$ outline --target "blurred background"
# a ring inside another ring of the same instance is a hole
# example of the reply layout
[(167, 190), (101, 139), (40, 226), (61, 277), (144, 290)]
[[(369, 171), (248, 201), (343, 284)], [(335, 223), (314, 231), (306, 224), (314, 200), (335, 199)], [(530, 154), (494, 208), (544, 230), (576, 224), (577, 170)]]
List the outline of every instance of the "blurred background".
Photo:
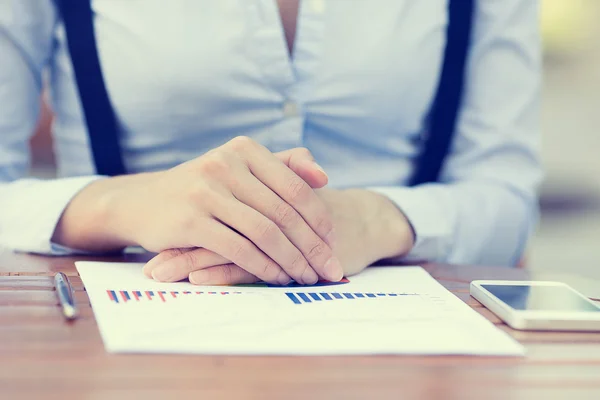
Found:
[[(542, 28), (545, 54), (543, 104), (542, 109), (543, 159), (547, 172), (541, 195), (542, 216), (536, 234), (528, 246), (526, 267), (540, 272), (543, 278), (552, 279), (559, 274), (570, 273), (580, 275), (578, 289), (585, 283), (596, 285), (589, 278), (600, 279), (600, 130), (600, 23), (600, 0), (542, 0)], [(54, 161), (49, 133), (50, 114), (44, 109), (41, 116), (36, 133), (32, 140), (32, 174), (44, 177), (53, 177)]]

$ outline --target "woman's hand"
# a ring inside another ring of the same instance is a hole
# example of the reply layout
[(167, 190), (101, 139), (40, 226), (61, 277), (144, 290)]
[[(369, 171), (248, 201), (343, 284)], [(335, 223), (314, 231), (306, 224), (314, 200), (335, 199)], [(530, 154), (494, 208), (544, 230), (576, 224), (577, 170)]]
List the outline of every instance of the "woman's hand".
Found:
[[(346, 276), (356, 274), (377, 260), (396, 257), (406, 254), (412, 248), (414, 240), (412, 230), (406, 218), (388, 199), (378, 194), (364, 190), (347, 190), (343, 191), (323, 189), (316, 191), (331, 213), (337, 237), (334, 247), (334, 252), (342, 264)], [(226, 285), (256, 282), (261, 279), (249, 271), (206, 249), (190, 248), (163, 251), (144, 266), (144, 274), (159, 281), (172, 282), (188, 278), (192, 283), (202, 285)]]
[(333, 223), (328, 209), (310, 186), (321, 187), (327, 183), (327, 176), (314, 162), (307, 149), (295, 149), (275, 156), (264, 147), (248, 138), (240, 137), (195, 159), (165, 171), (100, 180), (90, 185), (74, 198), (65, 211), (53, 238), (58, 243), (80, 249), (103, 250), (131, 245), (139, 245), (150, 251), (159, 252), (167, 249), (200, 247), (226, 258), (258, 278), (272, 283), (285, 284), (292, 279), (305, 284), (315, 283), (319, 277), (334, 280), (340, 280), (343, 273), (339, 262), (333, 255), (330, 245), (334, 239)]

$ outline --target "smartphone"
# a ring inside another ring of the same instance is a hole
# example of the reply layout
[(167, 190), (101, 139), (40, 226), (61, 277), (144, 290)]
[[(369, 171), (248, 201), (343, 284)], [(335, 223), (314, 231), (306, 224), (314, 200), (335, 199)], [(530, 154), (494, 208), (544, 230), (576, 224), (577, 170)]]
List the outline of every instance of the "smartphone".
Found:
[(470, 294), (511, 327), (520, 330), (590, 331), (600, 331), (600, 306), (587, 298), (566, 284), (558, 282), (530, 281), (510, 281), (478, 280), (472, 282), (470, 286)]

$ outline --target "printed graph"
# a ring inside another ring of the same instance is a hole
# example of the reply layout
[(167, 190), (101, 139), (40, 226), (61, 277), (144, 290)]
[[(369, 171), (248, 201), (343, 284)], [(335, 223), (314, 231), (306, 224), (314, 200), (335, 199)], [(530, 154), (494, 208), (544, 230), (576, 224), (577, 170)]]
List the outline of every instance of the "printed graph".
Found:
[(319, 293), (307, 292), (286, 292), (285, 294), (288, 298), (291, 301), (295, 304), (299, 305), (311, 303), (332, 301), (341, 300), (361, 300), (385, 297), (416, 296), (419, 294), (415, 293), (355, 293), (323, 292)]
[(107, 295), (112, 302), (119, 304), (131, 301), (135, 302), (146, 301), (153, 301), (166, 302), (169, 300), (176, 299), (183, 296), (192, 296), (207, 295), (211, 296), (216, 295), (220, 296), (233, 295), (239, 295), (243, 292), (231, 291), (143, 291), (131, 290), (127, 291), (119, 290), (106, 290)]

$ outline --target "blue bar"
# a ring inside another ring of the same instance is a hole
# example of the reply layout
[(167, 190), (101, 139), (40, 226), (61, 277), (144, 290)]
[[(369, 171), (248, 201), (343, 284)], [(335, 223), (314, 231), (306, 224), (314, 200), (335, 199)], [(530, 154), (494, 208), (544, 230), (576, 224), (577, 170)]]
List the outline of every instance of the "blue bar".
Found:
[(326, 300), (332, 300), (331, 296), (327, 293), (320, 293), (322, 297)]
[(153, 291), (149, 291), (150, 296), (154, 297), (155, 295)]
[(367, 293), (367, 295), (366, 293), (367, 297), (373, 298), (376, 297), (375, 295), (371, 293)]
[(297, 293), (300, 298), (306, 303), (310, 303), (311, 301), (308, 296), (307, 297), (305, 293), (300, 293), (302, 292), (298, 293)]
[(301, 304), (301, 303), (296, 297), (293, 293), (286, 292), (287, 297), (294, 303), (297, 304)]
[(130, 300), (131, 299), (129, 294), (128, 291), (124, 291), (125, 297), (128, 299), (126, 300)]
[(364, 298), (364, 294), (360, 293), (354, 293), (354, 295), (358, 298)]
[(135, 292), (138, 297), (142, 297), (142, 295), (141, 291), (135, 291)]
[(116, 292), (111, 290), (111, 293), (115, 302), (118, 303), (119, 303), (119, 300), (117, 295)]
[(353, 294), (347, 293), (343, 293), (344, 296), (349, 299), (353, 299), (355, 298), (351, 295)]
[(342, 295), (338, 293), (332, 293), (333, 297), (335, 297), (337, 299), (343, 299)]
[(383, 293), (378, 293), (377, 296), (385, 296), (385, 294)]
[(322, 300), (317, 293), (309, 293), (309, 294), (313, 299), (317, 301), (321, 301)]
[(394, 293), (390, 293), (390, 294), (387, 295), (389, 296), (391, 296), (394, 297), (398, 295)]

